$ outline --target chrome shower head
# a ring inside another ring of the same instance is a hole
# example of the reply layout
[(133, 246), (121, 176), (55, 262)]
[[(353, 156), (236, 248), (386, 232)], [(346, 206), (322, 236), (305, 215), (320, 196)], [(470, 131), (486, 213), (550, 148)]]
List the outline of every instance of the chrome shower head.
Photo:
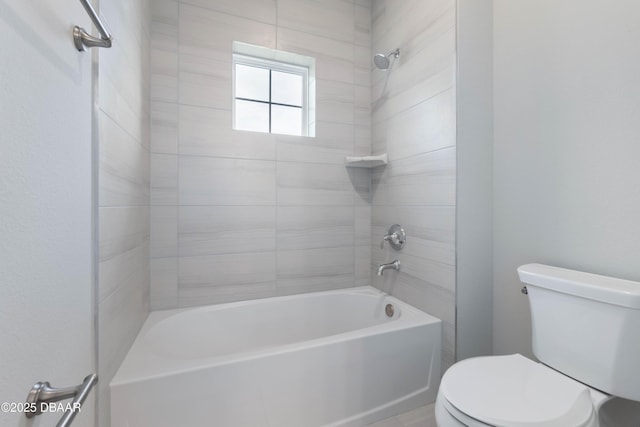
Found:
[(373, 60), (376, 67), (381, 70), (385, 70), (389, 69), (391, 63), (389, 59), (392, 55), (394, 59), (399, 57), (400, 53), (400, 49), (399, 48), (386, 55), (379, 53), (374, 56)]

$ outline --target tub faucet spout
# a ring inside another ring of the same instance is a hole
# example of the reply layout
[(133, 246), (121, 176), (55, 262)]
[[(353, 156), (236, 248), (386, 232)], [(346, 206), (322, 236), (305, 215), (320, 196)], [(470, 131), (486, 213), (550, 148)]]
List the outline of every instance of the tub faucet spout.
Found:
[(395, 259), (395, 260), (389, 263), (384, 264), (380, 264), (378, 265), (377, 274), (378, 276), (382, 276), (384, 271), (388, 269), (393, 269), (397, 271), (401, 270), (400, 269), (400, 264), (399, 260)]

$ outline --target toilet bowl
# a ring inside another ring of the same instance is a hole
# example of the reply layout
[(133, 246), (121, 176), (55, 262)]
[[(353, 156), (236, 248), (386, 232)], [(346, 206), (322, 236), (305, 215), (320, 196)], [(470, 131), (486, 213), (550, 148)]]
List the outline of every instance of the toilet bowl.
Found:
[(435, 407), (438, 427), (485, 426), (518, 427), (640, 427), (640, 342), (637, 338), (637, 332), (640, 328), (640, 283), (539, 264), (527, 264), (518, 268), (519, 279), (527, 285), (524, 294), (528, 296), (532, 323), (532, 349), (540, 364), (519, 354), (471, 358), (458, 362), (448, 369), (442, 378)]
[(517, 354), (512, 355), (484, 357), (468, 359), (458, 363), (447, 371), (442, 380), (436, 403), (436, 417), (439, 427), (484, 426), (541, 427), (598, 427), (598, 408), (611, 397), (570, 378), (550, 368)]

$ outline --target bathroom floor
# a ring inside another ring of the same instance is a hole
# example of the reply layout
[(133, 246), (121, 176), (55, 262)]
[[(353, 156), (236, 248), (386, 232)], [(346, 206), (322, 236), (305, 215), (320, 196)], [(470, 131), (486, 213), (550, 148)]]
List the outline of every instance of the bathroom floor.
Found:
[(366, 427), (437, 427), (435, 419), (434, 408), (434, 404), (423, 406), (408, 412), (403, 413), (393, 417), (369, 425)]

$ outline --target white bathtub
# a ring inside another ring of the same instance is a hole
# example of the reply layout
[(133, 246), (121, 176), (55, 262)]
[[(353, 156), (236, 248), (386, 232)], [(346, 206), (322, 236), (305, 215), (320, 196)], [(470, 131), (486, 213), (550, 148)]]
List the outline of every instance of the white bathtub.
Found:
[[(441, 321), (370, 287), (341, 290), (151, 313), (111, 384), (111, 427), (203, 427), (278, 427), (361, 426), (435, 400), (440, 378)], [(390, 318), (385, 314), (386, 304), (393, 304), (396, 313)]]

